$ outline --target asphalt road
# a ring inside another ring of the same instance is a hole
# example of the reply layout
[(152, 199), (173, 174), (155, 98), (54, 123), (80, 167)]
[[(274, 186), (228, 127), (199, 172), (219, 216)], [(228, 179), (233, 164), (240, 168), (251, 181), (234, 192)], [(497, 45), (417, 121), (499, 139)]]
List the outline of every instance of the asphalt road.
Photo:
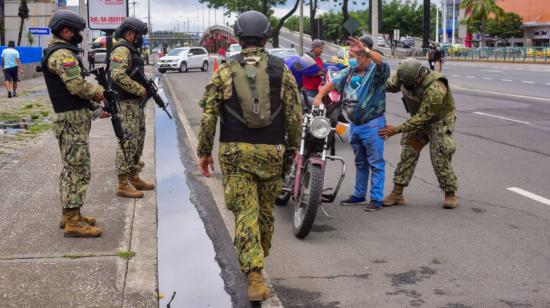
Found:
[[(450, 76), (457, 107), (457, 124), (455, 134), (457, 149), (453, 162), (459, 181), (459, 208), (445, 211), (441, 206), (443, 197), (432, 169), (428, 151), (424, 149), (411, 185), (406, 189), (407, 206), (385, 208), (375, 213), (369, 213), (358, 207), (339, 207), (338, 202), (352, 193), (355, 175), (352, 150), (347, 142), (337, 142), (337, 154), (345, 158), (349, 171), (340, 194), (334, 204), (325, 205), (326, 210), (335, 218), (330, 218), (319, 212), (314, 230), (305, 240), (296, 239), (291, 231), (292, 205), (277, 208), (275, 232), (271, 254), (267, 262), (267, 270), (285, 307), (550, 307), (550, 156), (550, 86), (544, 84), (546, 66), (526, 66), (521, 69), (507, 69), (502, 65), (493, 65), (504, 73), (489, 72), (482, 65), (447, 63), (444, 69)], [(169, 82), (173, 84), (188, 119), (197, 135), (199, 130), (201, 111), (197, 103), (212, 72), (167, 73)], [(386, 141), (386, 194), (392, 189), (392, 176), (400, 154), (399, 136)], [(399, 125), (406, 117), (399, 94), (388, 94), (387, 121)], [(328, 184), (335, 181), (336, 168), (331, 165), (325, 177)], [(474, 76), (465, 80), (451, 74)], [(511, 79), (516, 82), (497, 81), (497, 77)], [(538, 81), (534, 84), (521, 83), (520, 80)]]

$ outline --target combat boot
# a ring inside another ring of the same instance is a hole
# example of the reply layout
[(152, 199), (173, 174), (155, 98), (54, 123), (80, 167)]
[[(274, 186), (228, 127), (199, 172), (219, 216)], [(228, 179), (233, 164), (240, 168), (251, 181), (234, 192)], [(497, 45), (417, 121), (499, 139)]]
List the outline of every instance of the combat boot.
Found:
[(454, 192), (445, 192), (445, 199), (443, 204), (443, 208), (448, 209), (453, 209), (457, 207), (457, 200), (456, 196)]
[(261, 271), (253, 271), (248, 273), (248, 293), (249, 301), (254, 302), (263, 301), (270, 297), (270, 292), (269, 288), (265, 284), (264, 279)]
[(102, 229), (100, 228), (88, 225), (82, 218), (80, 214), (80, 210), (78, 209), (64, 209), (62, 214), (67, 216), (67, 220), (65, 224), (64, 231), (64, 237), (70, 237), (87, 238), (98, 237), (102, 235)]
[(404, 186), (399, 184), (395, 184), (394, 188), (390, 194), (386, 196), (382, 202), (384, 206), (401, 205), (405, 205), (405, 200), (403, 196), (403, 194)]
[(142, 198), (144, 195), (144, 193), (135, 189), (129, 182), (129, 178), (126, 176), (119, 176), (118, 179), (117, 196), (121, 197), (132, 198)]
[(137, 165), (138, 165), (138, 172), (141, 172), (143, 169), (145, 165), (145, 162), (142, 160), (140, 160)]
[(143, 180), (139, 177), (139, 173), (137, 172), (138, 171), (134, 172), (130, 178), (130, 182), (135, 188), (136, 189), (141, 191), (142, 190), (153, 190), (155, 189), (155, 185), (153, 183), (147, 182)]
[[(91, 226), (95, 226), (96, 220), (96, 218), (92, 216), (83, 216), (81, 215), (82, 220), (86, 223)], [(65, 212), (65, 210), (63, 210), (62, 216), (60, 220), (59, 225), (60, 229), (63, 229), (69, 217), (68, 216)]]

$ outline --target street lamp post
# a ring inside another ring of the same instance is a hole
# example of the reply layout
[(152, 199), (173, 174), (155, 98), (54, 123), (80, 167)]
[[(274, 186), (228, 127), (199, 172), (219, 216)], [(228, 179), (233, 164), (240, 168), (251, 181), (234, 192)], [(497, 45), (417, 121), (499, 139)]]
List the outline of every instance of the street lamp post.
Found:
[(447, 41), (447, 10), (446, 1), (448, 0), (442, 0), (442, 20), (443, 26), (443, 43), (446, 43)]
[(452, 10), (453, 8), (452, 19), (452, 40), (451, 40), (453, 47), (455, 44), (455, 33), (456, 15), (456, 0), (453, 0), (453, 5)]
[(304, 22), (303, 18), (304, 10), (304, 4), (303, 0), (300, 0), (299, 7), (300, 5), (300, 9), (299, 28), (299, 33), (300, 31), (299, 40), (299, 53), (301, 56), (305, 53), (303, 52), (304, 50), (304, 26), (303, 22)]
[(438, 44), (439, 42), (439, 6), (438, 8), (436, 4), (436, 25), (435, 36), (435, 40)]

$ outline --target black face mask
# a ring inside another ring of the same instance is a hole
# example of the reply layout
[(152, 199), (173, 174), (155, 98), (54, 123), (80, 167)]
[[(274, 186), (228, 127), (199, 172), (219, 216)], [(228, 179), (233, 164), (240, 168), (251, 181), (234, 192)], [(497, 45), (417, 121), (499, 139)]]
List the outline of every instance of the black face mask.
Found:
[(74, 45), (76, 46), (76, 45), (80, 44), (83, 40), (83, 38), (81, 34), (80, 33), (76, 33), (70, 40), (69, 42)]
[(143, 36), (139, 35), (135, 40), (133, 45), (137, 48), (141, 48), (143, 44)]

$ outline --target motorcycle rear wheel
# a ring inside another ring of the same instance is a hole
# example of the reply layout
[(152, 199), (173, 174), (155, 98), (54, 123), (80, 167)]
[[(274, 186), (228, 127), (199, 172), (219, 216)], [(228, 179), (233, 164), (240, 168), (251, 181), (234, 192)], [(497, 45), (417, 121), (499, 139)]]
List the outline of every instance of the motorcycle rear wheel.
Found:
[(301, 188), (300, 195), (294, 206), (294, 217), (293, 221), (294, 233), (297, 238), (305, 238), (310, 232), (313, 226), (317, 211), (318, 208), (321, 203), (321, 199), (323, 186), (323, 171), (320, 166), (308, 163), (301, 178)]

